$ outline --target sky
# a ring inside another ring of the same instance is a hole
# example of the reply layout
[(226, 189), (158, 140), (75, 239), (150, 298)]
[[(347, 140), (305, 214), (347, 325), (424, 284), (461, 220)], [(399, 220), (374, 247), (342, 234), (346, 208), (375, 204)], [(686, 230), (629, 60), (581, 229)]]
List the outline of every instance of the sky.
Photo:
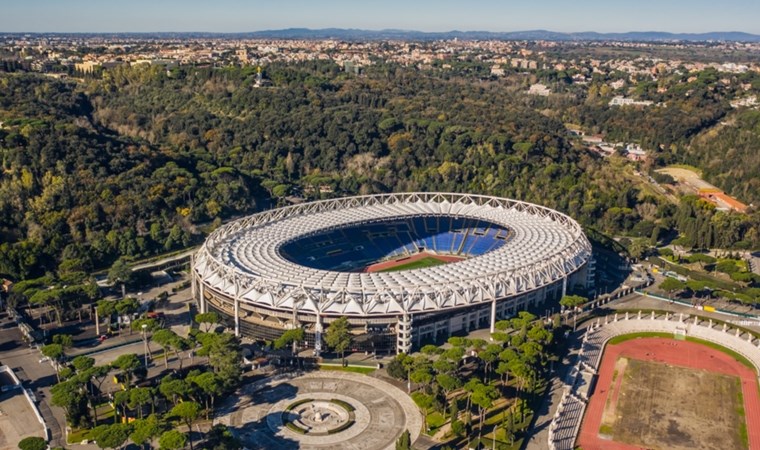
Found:
[(141, 32), (174, 31), (241, 32), (288, 28), (355, 28), (377, 30), (387, 28), (426, 31), (519, 31), (541, 29), (563, 32), (595, 31), (603, 32), (652, 31), (684, 32), (739, 31), (760, 34), (760, 0), (450, 0), (310, 0), (0, 0), (0, 32)]

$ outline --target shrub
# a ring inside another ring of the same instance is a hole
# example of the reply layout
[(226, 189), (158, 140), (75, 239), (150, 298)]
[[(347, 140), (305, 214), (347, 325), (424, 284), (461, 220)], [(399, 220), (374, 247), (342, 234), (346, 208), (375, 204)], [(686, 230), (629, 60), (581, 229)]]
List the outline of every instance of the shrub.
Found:
[(285, 424), (287, 428), (299, 434), (306, 434), (307, 432), (308, 431), (298, 426), (292, 422), (288, 422)]
[(334, 403), (340, 406), (349, 412), (353, 412), (355, 409), (352, 405), (344, 401), (337, 399), (331, 399), (330, 402)]
[(308, 399), (303, 399), (288, 405), (285, 411), (290, 411), (296, 407), (301, 405), (305, 403), (312, 402), (313, 400), (314, 399), (306, 398)]
[(352, 419), (347, 421), (340, 426), (336, 428), (332, 429), (328, 431), (328, 434), (335, 434), (341, 432), (345, 430), (354, 424), (354, 420)]

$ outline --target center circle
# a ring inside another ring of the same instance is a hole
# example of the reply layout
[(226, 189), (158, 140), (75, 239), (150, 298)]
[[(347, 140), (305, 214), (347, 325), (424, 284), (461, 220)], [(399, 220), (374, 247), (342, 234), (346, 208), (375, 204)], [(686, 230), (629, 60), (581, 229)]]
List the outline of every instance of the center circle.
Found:
[(338, 399), (318, 400), (308, 398), (289, 404), (282, 413), (282, 420), (287, 428), (298, 433), (313, 435), (329, 435), (343, 431), (354, 425), (355, 413), (355, 408), (349, 403)]
[(500, 248), (510, 236), (510, 230), (506, 227), (479, 218), (445, 215), (405, 216), (367, 222), (360, 222), (322, 230), (299, 236), (282, 244), (278, 250), (284, 258), (294, 263), (316, 269), (343, 272), (364, 272), (375, 263), (417, 255), (422, 253), (447, 257), (444, 262), (453, 262), (484, 254)]

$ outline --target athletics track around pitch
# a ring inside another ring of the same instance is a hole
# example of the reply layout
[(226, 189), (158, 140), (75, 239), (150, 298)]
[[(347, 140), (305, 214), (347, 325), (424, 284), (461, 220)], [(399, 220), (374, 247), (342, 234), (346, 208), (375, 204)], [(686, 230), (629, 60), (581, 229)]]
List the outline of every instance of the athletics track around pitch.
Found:
[(641, 448), (639, 447), (599, 438), (599, 430), (605, 405), (612, 381), (616, 361), (621, 357), (663, 363), (683, 367), (705, 370), (738, 377), (741, 381), (747, 427), (749, 438), (750, 450), (760, 450), (760, 393), (758, 389), (757, 373), (743, 365), (727, 354), (697, 343), (664, 338), (640, 338), (606, 346), (598, 374), (596, 386), (588, 404), (576, 444), (585, 450), (625, 450)]

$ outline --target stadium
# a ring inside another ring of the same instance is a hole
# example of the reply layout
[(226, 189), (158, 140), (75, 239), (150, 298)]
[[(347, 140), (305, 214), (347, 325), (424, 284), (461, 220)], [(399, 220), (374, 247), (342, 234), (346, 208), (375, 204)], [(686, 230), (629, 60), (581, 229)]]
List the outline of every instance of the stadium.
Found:
[(266, 211), (227, 224), (214, 231), (194, 256), (192, 266), (192, 290), (201, 312), (216, 311), (222, 315), (236, 334), (269, 341), (298, 326), (306, 330), (307, 344), (320, 352), (322, 331), (336, 318), (347, 316), (354, 335), (354, 350), (381, 353), (409, 352), (415, 347), (487, 326), (520, 310), (561, 296), (570, 288), (585, 286), (594, 278), (591, 246), (579, 224), (564, 214), (533, 204), (497, 197), (448, 193), (402, 193), (348, 197), (300, 204)]

